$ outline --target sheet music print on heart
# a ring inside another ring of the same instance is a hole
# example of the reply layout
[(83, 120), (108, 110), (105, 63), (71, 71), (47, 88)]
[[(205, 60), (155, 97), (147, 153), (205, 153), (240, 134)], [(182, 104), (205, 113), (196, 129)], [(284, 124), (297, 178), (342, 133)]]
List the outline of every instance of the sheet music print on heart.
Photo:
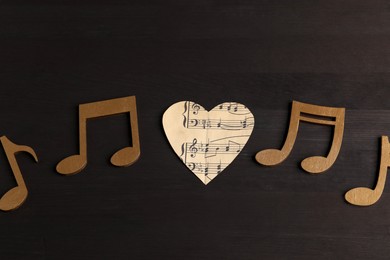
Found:
[(240, 153), (247, 142), (254, 128), (254, 116), (246, 106), (236, 102), (228, 102), (218, 105), (209, 112), (198, 104), (190, 101), (181, 101), (170, 106), (163, 115), (163, 126), (167, 137), (171, 145), (175, 152), (187, 167), (206, 185), (225, 169), (236, 157)]

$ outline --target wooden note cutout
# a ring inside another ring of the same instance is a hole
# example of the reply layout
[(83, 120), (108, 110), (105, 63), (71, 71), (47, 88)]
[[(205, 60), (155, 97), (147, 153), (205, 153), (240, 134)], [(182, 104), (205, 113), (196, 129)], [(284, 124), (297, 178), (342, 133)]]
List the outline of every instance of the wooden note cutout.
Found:
[[(304, 159), (301, 164), (302, 168), (306, 171), (313, 174), (321, 173), (329, 169), (336, 160), (340, 150), (342, 142), (344, 129), (345, 109), (343, 108), (337, 108), (314, 105), (293, 101), (288, 134), (282, 149), (269, 149), (261, 151), (256, 154), (256, 158), (257, 162), (263, 165), (268, 166), (276, 165), (284, 161), (288, 156), (292, 150), (297, 136), (300, 121), (303, 121), (318, 124), (334, 126), (334, 131), (332, 144), (329, 152), (326, 157), (320, 156), (315, 156)], [(309, 116), (317, 116), (334, 118), (334, 120), (327, 120), (320, 118)]]
[(137, 161), (140, 155), (140, 149), (137, 114), (136, 105), (136, 99), (134, 95), (127, 97), (109, 100), (83, 104), (79, 105), (79, 154), (68, 157), (59, 162), (56, 169), (61, 174), (68, 175), (75, 174), (83, 170), (87, 164), (87, 120), (89, 119), (125, 113), (129, 113), (130, 117), (132, 142), (132, 147), (126, 147), (116, 152), (111, 158), (111, 163), (116, 166), (128, 166)]
[(21, 172), (15, 157), (15, 155), (21, 152), (26, 152), (33, 156), (33, 157), (37, 163), (38, 159), (33, 149), (27, 146), (16, 145), (9, 140), (6, 136), (2, 136), (0, 139), (7, 158), (10, 165), (17, 184), (17, 186), (11, 189), (3, 195), (0, 199), (0, 210), (5, 211), (9, 211), (14, 210), (18, 208), (23, 204), (26, 199), (28, 195), (28, 191)]
[(206, 185), (225, 169), (236, 157), (242, 150), (247, 142), (254, 128), (254, 118), (251, 112), (244, 105), (234, 102), (228, 102), (218, 105), (209, 112), (198, 104), (190, 101), (181, 101), (170, 106), (165, 112), (163, 116), (163, 126), (167, 137), (171, 145), (175, 152), (188, 168)]
[(364, 187), (360, 187), (349, 190), (345, 195), (345, 199), (351, 204), (359, 206), (369, 206), (375, 204), (380, 198), (383, 192), (385, 185), (387, 174), (388, 167), (390, 167), (390, 147), (389, 140), (387, 136), (382, 136), (381, 143), (382, 148), (381, 149), (381, 157), (379, 174), (376, 186), (374, 189)]

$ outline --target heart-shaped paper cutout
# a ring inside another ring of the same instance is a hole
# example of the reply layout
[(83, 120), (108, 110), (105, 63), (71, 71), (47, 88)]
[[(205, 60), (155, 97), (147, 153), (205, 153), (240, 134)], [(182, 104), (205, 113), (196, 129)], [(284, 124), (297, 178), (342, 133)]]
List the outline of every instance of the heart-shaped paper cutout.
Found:
[(209, 112), (198, 104), (190, 101), (181, 101), (170, 106), (165, 112), (163, 116), (163, 126), (168, 139), (175, 152), (188, 168), (206, 185), (226, 168), (236, 157), (241, 151), (247, 142), (254, 128), (254, 116), (246, 106), (236, 102), (226, 102), (219, 105), (214, 108)]

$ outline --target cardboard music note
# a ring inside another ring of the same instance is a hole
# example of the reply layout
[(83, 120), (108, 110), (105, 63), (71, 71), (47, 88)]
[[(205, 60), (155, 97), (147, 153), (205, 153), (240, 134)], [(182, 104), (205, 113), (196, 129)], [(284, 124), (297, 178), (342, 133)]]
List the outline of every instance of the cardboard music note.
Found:
[(76, 174), (84, 169), (87, 164), (87, 120), (89, 119), (125, 113), (129, 113), (130, 117), (132, 141), (132, 147), (126, 147), (116, 152), (111, 158), (111, 163), (116, 166), (128, 166), (137, 161), (140, 155), (140, 149), (137, 114), (136, 105), (136, 99), (134, 95), (127, 97), (109, 100), (83, 104), (79, 105), (79, 154), (68, 157), (59, 162), (56, 168), (57, 172), (66, 175)]
[[(256, 161), (261, 164), (267, 166), (272, 166), (283, 162), (289, 155), (294, 145), (297, 135), (300, 121), (303, 121), (318, 124), (334, 126), (334, 131), (332, 144), (329, 152), (326, 157), (320, 156), (315, 156), (304, 159), (301, 164), (302, 168), (309, 173), (320, 173), (329, 169), (335, 161), (339, 153), (342, 142), (344, 129), (345, 109), (343, 108), (337, 108), (314, 105), (293, 101), (288, 134), (282, 149), (269, 149), (261, 151), (256, 154)], [(312, 117), (309, 115), (335, 118), (335, 120), (328, 120)]]
[(17, 145), (11, 142), (6, 136), (2, 136), (0, 139), (7, 158), (10, 165), (17, 184), (17, 186), (11, 189), (4, 194), (0, 199), (0, 210), (7, 211), (14, 210), (18, 208), (23, 204), (26, 199), (28, 195), (28, 191), (21, 172), (15, 157), (16, 154), (23, 152), (30, 153), (28, 154), (32, 155), (36, 162), (38, 162), (38, 159), (33, 149), (27, 146)]
[(186, 166), (206, 185), (225, 169), (236, 157), (242, 150), (249, 138), (254, 128), (254, 118), (251, 112), (244, 105), (234, 102), (228, 102), (218, 105), (210, 111), (206, 110), (198, 104), (190, 101), (181, 101), (170, 106), (163, 115), (163, 126), (167, 137), (173, 149)]
[(375, 186), (374, 190), (369, 188), (363, 187), (359, 187), (349, 190), (345, 195), (345, 199), (351, 204), (359, 206), (369, 206), (375, 204), (380, 198), (383, 192), (385, 185), (387, 174), (388, 167), (390, 167), (390, 147), (389, 140), (387, 136), (382, 136), (381, 141), (381, 154), (380, 167), (379, 174), (376, 186)]

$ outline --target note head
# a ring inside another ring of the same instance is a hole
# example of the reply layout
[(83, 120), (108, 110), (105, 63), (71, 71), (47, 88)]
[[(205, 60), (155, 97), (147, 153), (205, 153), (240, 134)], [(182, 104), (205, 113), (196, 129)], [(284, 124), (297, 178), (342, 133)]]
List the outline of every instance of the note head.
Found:
[(56, 169), (58, 173), (65, 175), (71, 175), (76, 174), (80, 172), (86, 167), (87, 163), (87, 162), (86, 158), (80, 155), (73, 155), (64, 159), (60, 162), (57, 165)]
[(375, 191), (369, 188), (363, 187), (360, 187), (349, 190), (345, 195), (345, 198), (347, 202), (354, 205), (361, 206), (368, 206), (372, 205), (378, 201), (380, 197), (376, 195)]
[(19, 186), (16, 186), (3, 195), (0, 200), (0, 210), (5, 211), (9, 211), (14, 210), (20, 207), (26, 199), (28, 194), (27, 188)]
[(306, 171), (312, 174), (317, 174), (322, 173), (329, 169), (330, 167), (328, 162), (328, 158), (321, 156), (315, 156), (304, 159), (301, 163), (301, 167)]
[(280, 150), (276, 149), (268, 149), (258, 152), (255, 157), (255, 158), (257, 162), (265, 166), (273, 166), (278, 164), (282, 162), (285, 158)]
[(140, 155), (140, 150), (132, 147), (126, 147), (122, 149), (113, 154), (111, 158), (111, 162), (114, 166), (123, 167), (129, 166), (136, 162), (139, 159)]

